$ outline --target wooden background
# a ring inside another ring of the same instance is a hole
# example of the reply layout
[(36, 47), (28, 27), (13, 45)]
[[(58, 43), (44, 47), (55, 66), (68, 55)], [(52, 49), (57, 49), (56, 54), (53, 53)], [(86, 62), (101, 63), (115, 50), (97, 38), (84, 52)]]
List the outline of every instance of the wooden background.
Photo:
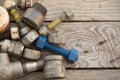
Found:
[[(75, 15), (75, 18), (71, 21), (66, 20), (61, 24), (55, 28), (55, 30), (62, 34), (66, 35), (66, 44), (62, 45), (58, 45), (67, 49), (76, 48), (79, 52), (79, 57), (78, 61), (73, 64), (67, 63), (69, 62), (64, 61), (64, 63), (67, 69), (66, 74), (66, 78), (64, 79), (59, 79), (62, 80), (110, 80), (120, 80), (120, 49), (120, 22), (120, 0), (39, 0), (37, 1), (41, 3), (47, 8), (48, 12), (45, 18), (45, 22), (44, 23), (46, 24), (52, 21), (57, 17), (61, 15), (64, 8), (69, 7), (71, 8)], [(18, 80), (44, 80), (42, 77), (42, 72), (34, 72)], [(46, 50), (42, 52), (42, 58), (47, 55), (51, 54), (55, 54), (50, 52)], [(22, 15), (24, 11), (19, 10), (22, 17)], [(11, 20), (12, 24), (15, 24), (13, 20)], [(4, 0), (1, 0), (1, 4), (2, 2)]]

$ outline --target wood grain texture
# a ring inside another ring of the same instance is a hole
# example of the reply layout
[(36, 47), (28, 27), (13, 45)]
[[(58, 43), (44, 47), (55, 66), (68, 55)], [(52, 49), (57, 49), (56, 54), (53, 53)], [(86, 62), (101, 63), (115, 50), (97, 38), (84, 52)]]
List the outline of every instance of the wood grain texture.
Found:
[[(55, 18), (59, 16), (63, 13), (62, 11), (67, 7), (71, 8), (71, 9), (74, 13), (75, 14), (75, 18), (71, 21), (120, 21), (120, 13), (119, 15), (120, 11), (120, 0), (36, 0), (41, 3), (47, 8), (48, 12), (45, 18), (45, 21), (51, 21), (55, 19)], [(3, 0), (0, 0), (0, 4), (2, 4)], [(23, 12), (24, 11), (20, 11), (22, 17)]]
[[(118, 69), (105, 69), (107, 70), (97, 69), (96, 70), (94, 69), (90, 70), (67, 70), (66, 73), (66, 78), (62, 79), (53, 79), (56, 80), (120, 80), (120, 70)], [(25, 78), (17, 79), (18, 80), (46, 80), (44, 79), (43, 78), (43, 73), (41, 72), (34, 72), (36, 73), (32, 73), (24, 77)]]

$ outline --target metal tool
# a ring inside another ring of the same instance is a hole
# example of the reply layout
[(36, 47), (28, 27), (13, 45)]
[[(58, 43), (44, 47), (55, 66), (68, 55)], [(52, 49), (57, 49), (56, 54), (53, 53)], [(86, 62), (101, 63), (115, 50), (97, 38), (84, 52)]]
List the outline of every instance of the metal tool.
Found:
[(59, 55), (48, 55), (50, 56), (46, 56), (45, 59), (44, 73), (43, 76), (44, 74), (44, 78), (50, 79), (59, 78), (64, 78), (65, 76), (65, 67), (63, 65), (63, 57)]
[[(50, 29), (52, 29), (58, 25), (63, 21), (66, 19), (71, 19), (69, 20), (73, 19), (74, 15), (70, 8), (66, 8), (63, 12), (64, 12), (61, 16), (57, 18), (52, 22), (50, 23), (46, 26), (41, 26), (41, 28), (39, 30), (40, 35), (45, 35), (46, 36), (49, 32)], [(47, 28), (42, 28), (42, 27), (46, 27)], [(49, 30), (46, 30), (47, 29)]]
[(71, 62), (73, 63), (73, 62), (77, 61), (77, 60), (79, 56), (78, 51), (75, 49), (74, 48), (69, 51), (64, 49), (60, 47), (55, 46), (47, 42), (47, 40), (45, 36), (40, 36), (37, 41), (36, 43), (36, 47), (40, 49), (43, 49), (44, 48), (57, 53), (64, 56), (65, 57)]
[(27, 48), (25, 48), (23, 44), (21, 42), (17, 41), (12, 41), (10, 40), (6, 39), (0, 42), (0, 48), (1, 52), (7, 52), (11, 55), (14, 55), (19, 57), (23, 57), (27, 59), (36, 60), (40, 59), (41, 54), (40, 51)]
[(0, 53), (0, 80), (10, 80), (22, 77), (25, 73), (29, 73), (40, 69), (44, 66), (44, 61), (41, 60), (33, 62), (30, 62), (22, 64), (21, 62), (17, 62), (11, 63), (9, 60), (8, 54), (6, 53)]
[(37, 30), (40, 28), (44, 20), (44, 16), (46, 15), (47, 11), (47, 10), (43, 5), (39, 3), (35, 3), (32, 7), (27, 9), (24, 14), (22, 20), (23, 18), (23, 22), (24, 21), (28, 24), (33, 28)]

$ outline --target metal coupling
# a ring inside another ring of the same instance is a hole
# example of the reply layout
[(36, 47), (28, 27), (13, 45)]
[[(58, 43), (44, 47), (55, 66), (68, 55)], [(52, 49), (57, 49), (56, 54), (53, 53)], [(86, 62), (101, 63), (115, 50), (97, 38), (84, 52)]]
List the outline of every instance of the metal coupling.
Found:
[(44, 16), (46, 15), (47, 11), (47, 10), (43, 5), (39, 3), (35, 3), (31, 8), (28, 8), (24, 14), (22, 20), (23, 18), (23, 22), (24, 21), (32, 27), (37, 30), (40, 28), (44, 20)]
[(21, 41), (22, 41), (22, 43), (26, 46), (28, 46), (34, 42), (39, 36), (40, 35), (36, 32), (38, 31), (35, 31), (34, 29), (32, 30), (23, 37)]
[(23, 56), (25, 58), (33, 60), (39, 60), (41, 56), (41, 52), (40, 51), (31, 49), (25, 48)]
[(15, 27), (11, 27), (10, 31), (11, 35), (11, 39), (16, 40), (20, 39), (19, 31), (17, 30), (19, 30), (18, 27), (14, 26)]
[(63, 62), (63, 57), (59, 55), (48, 55), (50, 56), (46, 56), (45, 59), (44, 73), (43, 75), (45, 76), (43, 77), (48, 79), (51, 78), (49, 79), (54, 78), (64, 78), (65, 76), (65, 66), (64, 68), (63, 64), (62, 60)]
[(4, 32), (8, 29), (9, 21), (10, 23), (9, 15), (6, 9), (1, 6), (0, 7), (0, 34)]
[(65, 42), (65, 36), (61, 34), (57, 33), (50, 33), (48, 36), (48, 42), (58, 44), (64, 44)]

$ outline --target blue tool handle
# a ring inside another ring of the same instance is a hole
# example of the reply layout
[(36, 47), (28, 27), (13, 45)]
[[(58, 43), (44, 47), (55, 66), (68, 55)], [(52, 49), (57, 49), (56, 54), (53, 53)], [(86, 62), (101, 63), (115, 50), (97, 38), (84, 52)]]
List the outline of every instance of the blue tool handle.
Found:
[(59, 54), (64, 56), (67, 57), (69, 56), (69, 51), (64, 49), (60, 47), (55, 46), (47, 42), (46, 41), (44, 48), (45, 48), (49, 50), (54, 52), (59, 53)]

